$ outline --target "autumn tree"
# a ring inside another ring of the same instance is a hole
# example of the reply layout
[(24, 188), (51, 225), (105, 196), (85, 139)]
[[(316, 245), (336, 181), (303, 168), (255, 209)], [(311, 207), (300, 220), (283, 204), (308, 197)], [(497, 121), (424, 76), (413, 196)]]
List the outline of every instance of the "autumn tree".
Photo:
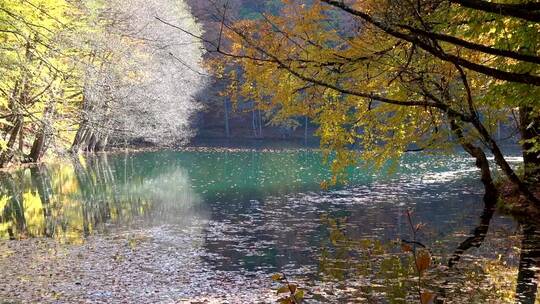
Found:
[(144, 141), (157, 145), (182, 144), (192, 135), (190, 117), (199, 107), (193, 96), (205, 84), (200, 63), (203, 52), (199, 41), (187, 33), (180, 33), (158, 21), (156, 17), (180, 24), (195, 33), (201, 32), (184, 1), (163, 0), (147, 1), (110, 1), (90, 0), (76, 1), (54, 0), (7, 0), (0, 3), (0, 111), (0, 168), (10, 163), (39, 161), (47, 151), (62, 153), (71, 147), (72, 152), (103, 150), (110, 141), (131, 143)]
[[(536, 3), (523, 2), (512, 4), (460, 0), (384, 1), (342, 1), (322, 0), (311, 3), (284, 0), (285, 7), (279, 16), (263, 14), (259, 20), (233, 20), (223, 8), (215, 14), (223, 17), (221, 35), (233, 41), (231, 45), (223, 45), (220, 39), (208, 42), (214, 47), (211, 51), (225, 56), (213, 63), (219, 71), (229, 64), (242, 65), (244, 81), (235, 83), (230, 91), (258, 101), (260, 107), (278, 108), (284, 117), (306, 114), (318, 123), (322, 146), (327, 155), (336, 151), (331, 167), (336, 174), (335, 182), (346, 166), (363, 161), (380, 166), (391, 158), (397, 158), (410, 149), (436, 151), (450, 149), (457, 144), (475, 158), (489, 198), (497, 195), (486, 154), (492, 154), (498, 167), (515, 187), (529, 200), (539, 204), (539, 199), (532, 193), (540, 175), (540, 106), (538, 102), (540, 81), (539, 26), (537, 20), (540, 9)], [(524, 158), (524, 172), (521, 176), (510, 166), (493, 134), (500, 123), (514, 124), (521, 135), (520, 143)]]
[(83, 107), (80, 117), (80, 125), (72, 146), (72, 151), (86, 151), (103, 150), (111, 140), (117, 144), (136, 141), (142, 141), (157, 145), (181, 144), (192, 136), (190, 121), (192, 115), (199, 107), (194, 98), (195, 93), (204, 85), (204, 72), (201, 66), (202, 52), (200, 42), (186, 33), (176, 31), (162, 22), (177, 22), (193, 33), (199, 33), (200, 29), (190, 13), (189, 9), (184, 2), (164, 0), (146, 1), (131, 0), (133, 1), (110, 1), (98, 8), (96, 23), (103, 28), (92, 40), (93, 64), (86, 67)]
[(53, 121), (60, 119), (76, 102), (74, 91), (78, 71), (70, 59), (73, 53), (68, 43), (70, 33), (77, 25), (78, 9), (69, 2), (60, 0), (18, 1), (7, 0), (0, 3), (0, 39), (2, 43), (0, 55), (0, 167), (14, 159), (25, 161), (36, 161), (40, 159), (52, 139), (58, 135), (58, 131), (68, 128), (70, 122), (66, 119), (53, 126)]

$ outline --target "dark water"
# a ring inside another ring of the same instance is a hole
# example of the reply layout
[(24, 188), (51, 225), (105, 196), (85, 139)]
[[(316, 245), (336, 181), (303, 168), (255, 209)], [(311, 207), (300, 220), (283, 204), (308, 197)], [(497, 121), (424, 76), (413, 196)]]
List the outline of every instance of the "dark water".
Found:
[[(412, 210), (412, 222), (424, 224), (414, 238), (431, 252), (433, 261), (420, 283), (421, 289), (431, 291), (449, 303), (535, 303), (540, 252), (540, 233), (536, 225), (521, 223), (485, 208), (473, 160), (464, 155), (432, 156), (418, 153), (406, 155), (398, 165), (385, 168), (381, 171), (359, 168), (350, 171), (347, 185), (321, 191), (320, 184), (330, 176), (318, 152), (249, 152), (160, 152), (103, 156), (77, 161), (30, 168), (11, 173), (2, 173), (0, 188), (0, 240), (50, 237), (61, 243), (82, 244), (88, 236), (141, 229), (161, 229), (177, 243), (183, 241), (175, 250), (184, 252), (182, 264), (197, 258), (198, 267), (190, 270), (193, 279), (179, 292), (184, 299), (203, 293), (252, 293), (257, 300), (264, 302), (263, 294), (275, 287), (269, 277), (273, 272), (283, 273), (306, 289), (308, 302), (359, 303), (401, 303), (418, 302), (418, 278), (410, 255), (401, 249), (400, 240), (409, 241), (413, 238), (406, 212)], [(247, 291), (232, 287), (237, 281), (263, 282)]]

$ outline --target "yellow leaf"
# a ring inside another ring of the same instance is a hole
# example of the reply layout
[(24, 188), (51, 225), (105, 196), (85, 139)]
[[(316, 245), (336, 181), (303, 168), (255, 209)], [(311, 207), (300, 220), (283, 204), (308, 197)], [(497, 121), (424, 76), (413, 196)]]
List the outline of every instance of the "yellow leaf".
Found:
[(281, 287), (277, 290), (277, 294), (285, 293), (289, 293), (290, 291), (288, 286), (286, 285), (285, 285)]
[(304, 290), (299, 289), (299, 291), (298, 289), (294, 295), (295, 299), (298, 300), (302, 300), (304, 297)]

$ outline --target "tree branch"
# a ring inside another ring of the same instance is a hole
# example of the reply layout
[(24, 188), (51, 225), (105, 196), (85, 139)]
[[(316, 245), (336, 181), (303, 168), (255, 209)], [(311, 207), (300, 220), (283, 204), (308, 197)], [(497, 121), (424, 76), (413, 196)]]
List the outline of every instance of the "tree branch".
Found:
[(516, 73), (504, 71), (470, 61), (455, 55), (447, 53), (431, 45), (418, 37), (409, 35), (405, 33), (401, 32), (364, 12), (352, 8), (337, 0), (319, 0), (358, 17), (382, 30), (386, 33), (396, 38), (404, 40), (415, 44), (419, 47), (436, 57), (444, 61), (450, 62), (491, 77), (501, 80), (540, 86), (540, 76), (533, 75), (526, 73)]
[(499, 14), (500, 15), (514, 17), (534, 22), (540, 22), (540, 3), (536, 2), (531, 2), (520, 4), (516, 4), (496, 3), (479, 0), (448, 0), (449, 2), (461, 5), (461, 6), (486, 12)]

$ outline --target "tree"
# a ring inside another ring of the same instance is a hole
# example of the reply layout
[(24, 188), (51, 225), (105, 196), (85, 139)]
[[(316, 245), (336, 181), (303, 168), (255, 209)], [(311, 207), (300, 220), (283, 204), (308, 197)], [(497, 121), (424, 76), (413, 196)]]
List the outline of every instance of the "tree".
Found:
[(204, 83), (200, 63), (203, 52), (199, 42), (189, 34), (176, 31), (158, 21), (156, 17), (175, 21), (194, 33), (201, 32), (184, 1), (163, 0), (159, 1), (110, 1), (92, 0), (76, 1), (54, 0), (7, 0), (0, 3), (0, 99), (0, 167), (19, 162), (38, 162), (47, 151), (62, 152), (71, 146), (72, 151), (84, 150), (88, 151), (103, 150), (111, 140), (115, 143), (147, 142), (157, 145), (182, 144), (192, 135), (190, 117), (199, 107), (193, 96)]
[[(224, 55), (223, 62), (214, 65), (232, 64), (241, 66), (245, 80), (239, 90), (244, 95), (257, 100), (261, 106), (278, 107), (284, 116), (307, 115), (320, 125), (319, 131), (322, 147), (328, 156), (333, 150), (337, 153), (331, 165), (337, 180), (345, 168), (361, 159), (380, 166), (390, 158), (396, 158), (412, 148), (432, 151), (446, 150), (458, 144), (476, 159), (489, 198), (494, 198), (496, 192), (486, 153), (494, 154), (497, 165), (511, 182), (530, 201), (540, 204), (539, 200), (533, 193), (535, 183), (540, 176), (540, 106), (537, 101), (540, 95), (539, 56), (540, 37), (539, 24), (533, 22), (539, 8), (526, 2), (519, 4), (502, 4), (480, 1), (480, 5), (467, 1), (424, 0), (420, 1), (342, 1), (322, 0), (309, 4), (286, 0), (284, 11), (278, 16), (264, 14), (260, 20), (234, 20), (227, 17), (223, 9), (219, 14), (223, 15), (223, 35), (233, 41), (230, 45), (221, 45), (220, 40), (207, 42), (214, 47), (211, 51)], [(516, 116), (524, 158), (524, 174), (521, 178), (508, 163), (493, 133), (500, 122), (509, 123)], [(354, 21), (344, 23), (345, 30), (335, 18)]]
[(87, 70), (87, 79), (81, 124), (71, 150), (77, 151), (81, 148), (88, 151), (101, 150), (106, 146), (110, 139), (117, 144), (126, 142), (141, 141), (157, 145), (179, 144), (191, 137), (190, 117), (199, 107), (193, 96), (205, 83), (200, 64), (202, 51), (198, 41), (188, 34), (173, 30), (159, 20), (178, 21), (191, 32), (199, 33), (200, 29), (191, 16), (187, 6), (182, 2), (164, 0), (145, 2), (134, 0), (129, 3), (122, 1), (111, 1), (100, 9), (100, 21), (106, 25), (102, 34), (96, 38), (94, 52), (101, 55), (100, 67), (90, 66)]
[(0, 123), (1, 127), (0, 152), (0, 168), (15, 158), (25, 161), (36, 161), (41, 157), (53, 136), (67, 125), (60, 123), (52, 127), (52, 122), (65, 112), (77, 100), (72, 91), (78, 71), (69, 59), (72, 54), (67, 43), (67, 33), (76, 26), (77, 7), (63, 0), (42, 0), (38, 1), (3, 1), (0, 5), (0, 35), (3, 45), (0, 49)]

